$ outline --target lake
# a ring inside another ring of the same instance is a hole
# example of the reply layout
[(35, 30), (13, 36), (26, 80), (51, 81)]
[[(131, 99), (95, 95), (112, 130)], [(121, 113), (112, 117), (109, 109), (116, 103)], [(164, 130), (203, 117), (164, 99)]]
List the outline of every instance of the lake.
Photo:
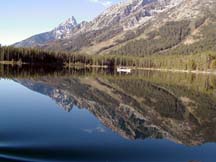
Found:
[(138, 71), (134, 70), (131, 74), (119, 74), (114, 70), (92, 69), (82, 69), (78, 68), (66, 69), (35, 67), (13, 67), (2, 65), (0, 69), (0, 137), (1, 141), (0, 146), (0, 161), (45, 162), (101, 161), (110, 162), (212, 162), (216, 160), (216, 76), (212, 75), (163, 72), (145, 71)]

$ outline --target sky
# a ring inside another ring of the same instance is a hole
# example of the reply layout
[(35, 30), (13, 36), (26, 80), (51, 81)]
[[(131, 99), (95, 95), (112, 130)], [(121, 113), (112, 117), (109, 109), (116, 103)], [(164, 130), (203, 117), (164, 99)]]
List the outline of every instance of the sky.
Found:
[(79, 22), (84, 20), (89, 21), (93, 19), (111, 5), (120, 1), (121, 0), (1, 0), (0, 7), (1, 7), (0, 12), (0, 44), (5, 45), (9, 45), (27, 38), (33, 35), (52, 30), (55, 27), (59, 24), (72, 16), (74, 16), (77, 20)]

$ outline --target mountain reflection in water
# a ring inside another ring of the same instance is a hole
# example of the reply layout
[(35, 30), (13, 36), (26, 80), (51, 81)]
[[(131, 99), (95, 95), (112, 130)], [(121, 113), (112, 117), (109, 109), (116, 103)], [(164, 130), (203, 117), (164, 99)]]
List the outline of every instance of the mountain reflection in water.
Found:
[[(127, 75), (120, 75), (113, 72), (105, 71), (101, 69), (76, 69), (64, 70), (54, 69), (54, 71), (50, 70), (20, 67), (9, 67), (5, 66), (0, 72), (2, 78), (9, 78), (18, 83), (34, 91), (50, 97), (61, 107), (65, 109), (69, 113), (73, 108), (77, 107), (81, 110), (87, 110), (97, 118), (105, 127), (110, 129), (125, 139), (134, 141), (148, 139), (166, 139), (175, 143), (181, 144), (185, 146), (198, 146), (203, 144), (216, 142), (216, 95), (215, 91), (216, 85), (216, 77), (209, 75), (202, 75), (179, 73), (173, 73), (146, 71), (135, 71), (131, 74)], [(87, 129), (83, 130), (89, 133), (93, 131), (103, 132), (106, 128), (98, 127), (93, 130)], [(88, 152), (89, 157), (92, 150), (87, 149), (81, 150)], [(70, 155), (65, 150), (65, 157)], [(74, 151), (74, 157), (76, 157), (76, 151)], [(26, 151), (24, 147), (23, 151)]]

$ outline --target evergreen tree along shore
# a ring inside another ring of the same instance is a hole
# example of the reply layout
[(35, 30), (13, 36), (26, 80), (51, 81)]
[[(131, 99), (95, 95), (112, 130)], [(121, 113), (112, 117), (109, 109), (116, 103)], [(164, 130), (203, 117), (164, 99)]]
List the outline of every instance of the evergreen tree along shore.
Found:
[(211, 71), (216, 70), (216, 51), (210, 51), (202, 52), (194, 54), (162, 54), (148, 55), (140, 57), (141, 56), (121, 55), (117, 54), (111, 55), (90, 55), (77, 53), (44, 51), (39, 49), (27, 48), (2, 47), (1, 47), (0, 50), (0, 64), (18, 64), (23, 65), (21, 64), (39, 65), (43, 66), (44, 65), (54, 65), (60, 67), (84, 66), (101, 67), (105, 67), (114, 68), (117, 66), (124, 66), (134, 68), (148, 68), (163, 69), (184, 70), (188, 70)]

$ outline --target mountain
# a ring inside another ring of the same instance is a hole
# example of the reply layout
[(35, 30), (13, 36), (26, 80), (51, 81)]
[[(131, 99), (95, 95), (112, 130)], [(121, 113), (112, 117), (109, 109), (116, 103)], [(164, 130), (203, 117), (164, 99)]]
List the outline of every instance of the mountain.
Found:
[(69, 19), (62, 23), (57, 27), (52, 30), (52, 31), (39, 34), (31, 37), (27, 39), (22, 41), (15, 44), (14, 45), (14, 46), (19, 47), (27, 47), (38, 46), (48, 42), (60, 39), (64, 39), (68, 37), (67, 36), (74, 28), (78, 26), (78, 24), (75, 18), (73, 17), (69, 18)]
[(216, 42), (215, 36), (216, 16), (215, 12), (216, 6), (216, 1), (212, 0), (128, 0), (112, 6), (106, 10), (92, 21), (88, 22), (84, 22), (74, 29), (68, 31), (57, 39), (52, 34), (51, 38), (45, 33), (45, 41), (32, 41), (36, 44), (31, 43), (32, 39), (24, 41), (28, 45), (39, 46), (44, 49), (59, 51), (78, 51), (91, 54), (126, 54), (140, 55), (142, 56), (148, 54), (173, 52), (178, 53), (183, 53), (196, 52), (202, 50), (216, 50), (215, 46)]

